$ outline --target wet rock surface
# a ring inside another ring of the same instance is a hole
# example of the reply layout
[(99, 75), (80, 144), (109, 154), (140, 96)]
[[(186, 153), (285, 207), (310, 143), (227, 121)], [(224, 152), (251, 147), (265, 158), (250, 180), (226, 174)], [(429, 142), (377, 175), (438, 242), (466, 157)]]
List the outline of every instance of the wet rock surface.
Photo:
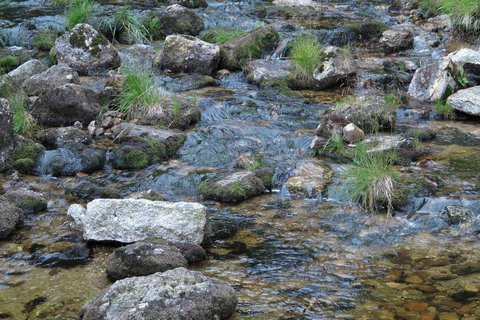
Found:
[[(162, 273), (158, 273), (145, 277), (136, 277), (118, 281), (105, 292), (91, 303), (85, 306), (81, 313), (81, 318), (86, 320), (99, 318), (112, 319), (118, 318), (127, 319), (134, 319), (139, 316), (146, 318), (169, 318), (167, 317), (198, 319), (227, 319), (234, 311), (237, 301), (234, 290), (225, 282), (204, 276), (197, 272), (188, 270), (183, 267)], [(108, 305), (107, 309), (101, 306)]]
[(187, 266), (187, 261), (177, 248), (171, 246), (160, 244), (144, 242), (137, 242), (137, 243), (116, 249), (110, 257), (107, 264), (106, 269), (107, 274), (113, 281), (135, 276), (145, 276), (159, 272), (164, 272), (173, 269)]

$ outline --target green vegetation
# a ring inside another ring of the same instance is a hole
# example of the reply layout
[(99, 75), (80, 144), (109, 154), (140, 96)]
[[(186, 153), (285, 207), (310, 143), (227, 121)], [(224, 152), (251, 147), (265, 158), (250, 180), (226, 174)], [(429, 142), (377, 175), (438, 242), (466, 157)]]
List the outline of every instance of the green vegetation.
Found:
[(138, 150), (127, 149), (125, 150), (119, 150), (116, 154), (116, 158), (114, 164), (115, 168), (122, 169), (132, 169), (137, 170), (145, 168), (149, 162), (149, 157), (144, 151)]
[(448, 15), (451, 19), (456, 29), (463, 32), (470, 33), (476, 32), (480, 30), (480, 0), (420, 0), (420, 6), (423, 11), (433, 15), (444, 14)]
[(31, 43), (31, 47), (36, 48), (37, 48), (42, 51), (49, 51), (55, 44), (55, 40), (56, 42), (57, 35), (55, 32), (51, 31), (45, 31), (39, 33), (33, 37)]
[(106, 29), (106, 32), (110, 34), (113, 41), (126, 40), (130, 43), (132, 42), (137, 43), (148, 43), (150, 40), (150, 35), (149, 31), (146, 26), (141, 23), (138, 17), (133, 14), (128, 6), (125, 6), (118, 12), (114, 14), (113, 19), (104, 19), (100, 24), (100, 29)]
[(6, 56), (0, 58), (0, 74), (7, 73), (11, 71), (20, 65), (21, 62), (19, 58), (14, 56)]
[(350, 201), (359, 202), (367, 211), (376, 212), (382, 207), (386, 208), (388, 214), (391, 214), (393, 209), (398, 185), (399, 185), (399, 173), (394, 169), (393, 164), (397, 157), (396, 153), (387, 153), (389, 154), (368, 152), (364, 145), (359, 145), (356, 149), (352, 166), (343, 174), (346, 179), (345, 188), (346, 196)]
[(448, 120), (454, 119), (455, 117), (455, 113), (453, 107), (449, 104), (442, 100), (437, 100), (434, 105), (433, 108), (434, 111), (436, 116), (443, 119)]
[(37, 164), (38, 159), (44, 148), (40, 145), (32, 142), (28, 143), (22, 145), (15, 150), (14, 158), (15, 160), (13, 165), (15, 169), (19, 170), (20, 172), (27, 173), (33, 173)]
[(156, 106), (163, 100), (163, 96), (156, 89), (153, 80), (149, 75), (142, 73), (137, 74), (132, 72), (127, 72), (125, 78), (121, 91), (117, 99), (117, 105), (118, 111), (125, 113), (129, 118), (135, 113), (143, 111), (148, 111), (148, 108)]
[(67, 15), (67, 28), (70, 29), (76, 25), (80, 23), (87, 23), (88, 18), (91, 14), (96, 8), (96, 3), (92, 0), (74, 0), (70, 2), (70, 3)]
[(293, 62), (293, 66), (292, 77), (295, 81), (300, 83), (300, 86), (310, 87), (313, 82), (313, 77), (315, 70), (323, 64), (324, 60), (324, 56), (321, 49), (321, 46), (317, 39), (312, 36), (300, 36), (295, 39), (290, 52), (290, 56)]
[(460, 68), (459, 73), (457, 78), (457, 82), (463, 87), (467, 87), (468, 83), (469, 85), (469, 79), (468, 81), (467, 75), (463, 68), (464, 67)]
[(34, 126), (32, 122), (29, 118), (29, 115), (26, 107), (27, 103), (27, 99), (23, 92), (15, 92), (10, 95), (7, 99), (9, 102), (10, 107), (12, 111), (13, 117), (13, 130), (15, 134), (26, 135), (31, 133)]
[(239, 29), (212, 28), (203, 32), (200, 36), (200, 39), (207, 42), (215, 44), (227, 41), (231, 39), (245, 34), (247, 31)]
[(401, 98), (398, 96), (391, 94), (387, 94), (384, 96), (384, 100), (386, 104), (388, 107), (393, 109), (398, 107), (401, 103)]
[(252, 170), (257, 170), (262, 168), (263, 167), (263, 163), (262, 163), (261, 159), (256, 159), (253, 161), (248, 163), (247, 165), (247, 169)]
[(340, 135), (334, 135), (329, 138), (329, 139), (325, 145), (324, 144), (323, 151), (328, 155), (345, 155), (346, 153), (346, 146), (342, 136)]
[(143, 137), (145, 138), (141, 138), (148, 144), (150, 148), (151, 158), (151, 162), (154, 163), (164, 160), (167, 156), (167, 153), (165, 145), (157, 140), (147, 137)]

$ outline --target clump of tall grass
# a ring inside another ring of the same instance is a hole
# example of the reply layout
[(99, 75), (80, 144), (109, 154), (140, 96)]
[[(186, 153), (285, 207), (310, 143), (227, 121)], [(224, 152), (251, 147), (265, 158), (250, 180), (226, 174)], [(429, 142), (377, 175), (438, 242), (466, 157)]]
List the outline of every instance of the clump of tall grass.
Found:
[(441, 14), (447, 14), (452, 20), (452, 22), (457, 30), (469, 33), (480, 31), (480, 0), (420, 0), (420, 6), (424, 11), (434, 15)]
[(296, 38), (291, 48), (290, 55), (293, 62), (293, 72), (292, 77), (307, 84), (313, 81), (313, 77), (315, 70), (323, 64), (325, 58), (322, 52), (321, 46), (317, 39), (312, 36), (304, 35)]
[(67, 29), (71, 29), (76, 25), (80, 23), (86, 23), (89, 16), (93, 13), (97, 6), (97, 4), (92, 0), (71, 0), (69, 6), (67, 16)]
[(135, 73), (128, 71), (126, 74), (120, 93), (117, 98), (116, 102), (118, 111), (125, 113), (129, 117), (143, 111), (147, 111), (149, 107), (157, 106), (162, 102), (163, 97), (157, 89), (151, 76), (145, 73)]
[(7, 97), (13, 116), (13, 130), (15, 134), (26, 135), (30, 134), (33, 130), (34, 124), (29, 117), (27, 109), (27, 99), (25, 95), (21, 92), (16, 92)]
[(345, 194), (348, 200), (353, 202), (360, 203), (364, 209), (373, 212), (378, 212), (380, 208), (384, 207), (389, 215), (393, 212), (394, 204), (396, 197), (397, 188), (399, 184), (399, 173), (395, 169), (393, 165), (397, 157), (396, 153), (390, 153), (368, 152), (365, 146), (360, 145), (356, 148), (351, 167), (344, 172), (344, 176), (346, 180), (344, 187)]
[(200, 39), (207, 42), (215, 44), (228, 41), (229, 40), (236, 37), (243, 35), (247, 33), (247, 31), (239, 29), (228, 29), (217, 27), (219, 28), (215, 28), (209, 29), (205, 31), (200, 35)]
[(140, 20), (136, 15), (134, 15), (128, 6), (124, 6), (121, 10), (114, 14), (113, 19), (104, 19), (100, 24), (100, 29), (107, 29), (107, 32), (112, 36), (112, 40), (118, 40), (122, 34), (129, 42), (142, 43), (148, 43), (150, 40), (150, 34), (148, 30), (144, 24)]

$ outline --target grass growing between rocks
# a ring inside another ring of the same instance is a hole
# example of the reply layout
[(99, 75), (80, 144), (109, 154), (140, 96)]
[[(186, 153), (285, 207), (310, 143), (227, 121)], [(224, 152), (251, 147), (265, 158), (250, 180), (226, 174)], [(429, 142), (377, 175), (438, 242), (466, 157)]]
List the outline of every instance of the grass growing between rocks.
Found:
[(424, 11), (434, 15), (445, 14), (450, 17), (456, 29), (463, 32), (470, 33), (476, 32), (480, 30), (480, 0), (420, 0), (420, 7)]
[(149, 107), (157, 106), (163, 99), (163, 96), (158, 91), (155, 86), (152, 78), (150, 75), (143, 73), (139, 73), (127, 72), (125, 78), (121, 91), (117, 98), (117, 110), (124, 113), (129, 117), (138, 112), (147, 111)]
[[(101, 21), (100, 26), (101, 29), (106, 29), (107, 33), (111, 34), (112, 41), (122, 42), (121, 40), (131, 43), (150, 43), (150, 34), (146, 26), (144, 26), (138, 17), (134, 15), (128, 6), (124, 7), (118, 12), (113, 16), (113, 19), (105, 19)], [(125, 38), (120, 40), (120, 39), (121, 35)]]
[(8, 73), (20, 65), (21, 63), (19, 58), (14, 56), (6, 56), (0, 58), (0, 74)]
[(451, 120), (455, 118), (455, 112), (452, 106), (448, 103), (442, 100), (437, 100), (434, 105), (433, 108), (436, 117), (447, 120)]
[(239, 29), (212, 28), (203, 32), (200, 36), (200, 39), (207, 42), (215, 44), (221, 43), (229, 40), (236, 37), (243, 35), (247, 33), (247, 31)]
[(322, 65), (325, 59), (321, 49), (321, 46), (317, 39), (312, 36), (300, 36), (295, 39), (290, 52), (290, 56), (293, 62), (292, 78), (303, 83), (306, 87), (310, 86), (314, 82), (313, 75), (316, 69)]
[(57, 35), (55, 32), (51, 31), (45, 31), (39, 33), (33, 37), (31, 43), (31, 47), (36, 48), (42, 51), (49, 51), (55, 44), (56, 38), (57, 40)]
[(90, 15), (96, 10), (97, 4), (92, 0), (74, 0), (70, 2), (70, 3), (67, 15), (67, 29), (72, 29), (76, 25), (80, 23), (86, 23)]
[(388, 214), (392, 213), (397, 196), (396, 194), (400, 176), (393, 165), (397, 157), (396, 153), (378, 153), (368, 152), (365, 146), (359, 145), (356, 149), (353, 158), (353, 164), (344, 174), (346, 181), (344, 186), (347, 199), (353, 202), (360, 203), (362, 207), (371, 212), (378, 212), (380, 208), (385, 208)]
[(15, 134), (26, 135), (32, 132), (34, 126), (29, 117), (26, 106), (27, 102), (26, 96), (22, 93), (14, 93), (7, 98), (13, 115), (13, 130)]

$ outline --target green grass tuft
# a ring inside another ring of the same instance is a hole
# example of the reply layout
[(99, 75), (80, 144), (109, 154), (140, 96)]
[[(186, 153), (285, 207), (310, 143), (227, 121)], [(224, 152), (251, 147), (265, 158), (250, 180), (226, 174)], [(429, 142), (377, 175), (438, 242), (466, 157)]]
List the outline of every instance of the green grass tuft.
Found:
[(140, 43), (150, 43), (150, 33), (147, 27), (144, 25), (142, 23), (138, 17), (134, 15), (128, 6), (124, 6), (121, 10), (114, 14), (113, 20), (104, 19), (100, 24), (100, 28), (107, 29), (107, 32), (111, 34), (112, 40), (119, 40), (120, 34), (124, 34), (124, 35), (129, 42)]
[(448, 103), (442, 100), (437, 100), (434, 105), (433, 108), (436, 117), (441, 118), (446, 120), (450, 120), (455, 118), (455, 112), (452, 106)]
[(14, 93), (7, 98), (13, 115), (13, 130), (15, 134), (26, 135), (32, 132), (33, 126), (32, 122), (30, 121), (26, 106), (27, 102), (26, 96), (22, 92)]
[(397, 157), (395, 153), (390, 153), (386, 154), (380, 153), (368, 153), (365, 146), (359, 145), (356, 150), (353, 159), (353, 165), (344, 174), (346, 181), (344, 186), (347, 199), (351, 201), (360, 203), (365, 209), (371, 212), (377, 212), (380, 206), (384, 206), (391, 215), (396, 197), (396, 187), (399, 181), (399, 173), (394, 169), (393, 164)]
[(420, 0), (420, 6), (423, 11), (433, 15), (444, 14), (448, 15), (451, 18), (455, 28), (459, 31), (470, 33), (474, 33), (480, 30), (480, 0)]
[(20, 65), (20, 63), (21, 63), (19, 58), (14, 56), (6, 56), (0, 58), (0, 74), (7, 73), (11, 71)]
[(121, 91), (117, 99), (117, 110), (124, 113), (130, 118), (135, 113), (143, 111), (141, 110), (146, 110), (150, 107), (158, 105), (163, 99), (162, 95), (157, 91), (152, 78), (148, 74), (140, 73), (127, 72)]
[(92, 0), (73, 0), (70, 4), (67, 15), (67, 29), (72, 29), (76, 25), (80, 23), (86, 23), (90, 15), (96, 10), (97, 4)]
[(57, 35), (55, 32), (51, 31), (45, 31), (39, 33), (33, 37), (31, 43), (31, 47), (36, 48), (37, 48), (42, 51), (49, 51), (55, 44), (55, 40), (56, 42)]
[(300, 72), (304, 73), (312, 77), (316, 68), (322, 65), (324, 58), (321, 48), (320, 44), (317, 39), (311, 36), (298, 36), (294, 43), (291, 50), (290, 55), (294, 63), (300, 70)]

